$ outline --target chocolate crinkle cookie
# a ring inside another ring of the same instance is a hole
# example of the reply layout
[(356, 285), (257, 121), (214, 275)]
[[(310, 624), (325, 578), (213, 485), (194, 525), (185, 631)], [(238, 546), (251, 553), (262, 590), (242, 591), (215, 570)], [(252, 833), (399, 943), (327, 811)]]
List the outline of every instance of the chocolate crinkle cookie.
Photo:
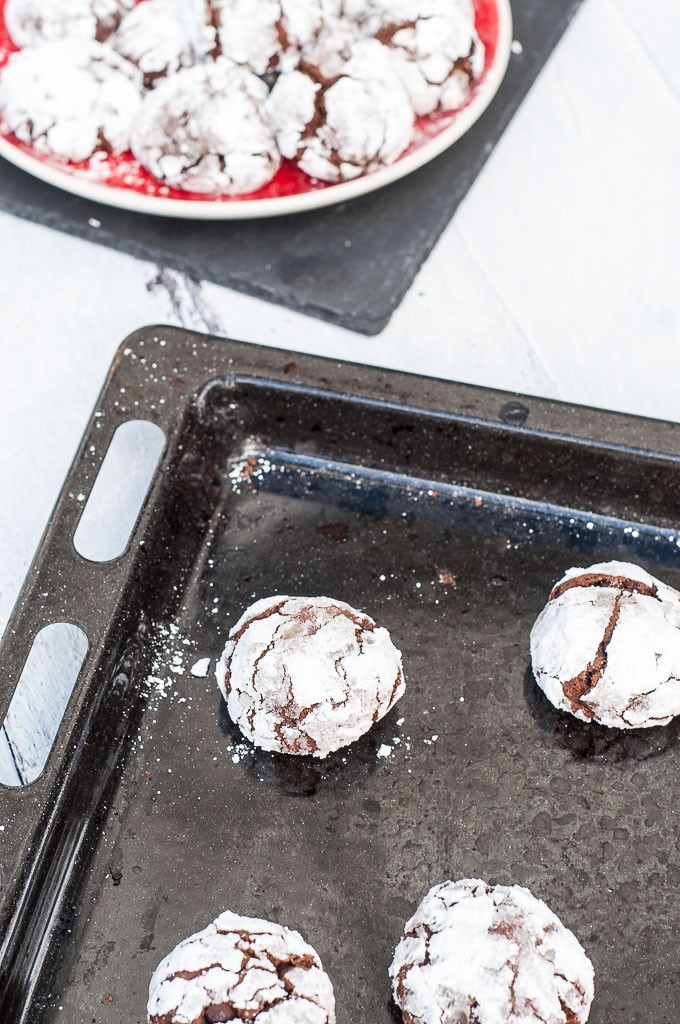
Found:
[(613, 561), (569, 570), (554, 587), (531, 632), (531, 657), (535, 679), (553, 705), (585, 721), (625, 729), (665, 725), (680, 712), (680, 594), (635, 564)]
[(586, 1024), (594, 993), (592, 964), (575, 936), (546, 905), (521, 886), (490, 886), (481, 880), (469, 879), (456, 882), (447, 881), (431, 889), (405, 927), (405, 934), (396, 949), (390, 971), (395, 1001), (401, 1009), (405, 1024), (520, 1024)]
[(328, 19), (340, 15), (340, 0), (227, 0), (208, 0), (210, 18), (215, 38), (214, 55), (223, 55), (258, 74), (273, 72), (294, 66), (302, 48), (311, 43), (320, 32)]
[(132, 123), (140, 108), (142, 89), (141, 77), (137, 69), (107, 46), (88, 39), (62, 39), (14, 53), (0, 76), (0, 115), (5, 128), (39, 151), (73, 161), (84, 161), (97, 152), (110, 154), (124, 152), (129, 146)]
[(273, 134), (264, 116), (263, 105), (267, 95), (267, 86), (250, 71), (235, 66), (224, 58), (180, 71), (147, 94), (132, 133), (132, 148), (135, 156), (158, 179), (175, 188), (202, 194), (242, 194), (256, 191), (268, 183), (280, 167), (280, 157)]
[(483, 73), (485, 57), (484, 47), (475, 29), (474, 12), (469, 4), (455, 0), (375, 0), (375, 10), (368, 21), (375, 38), (392, 50), (398, 72), (407, 89), (416, 114), (425, 115), (437, 109), (454, 110), (468, 99), (473, 84)]
[(200, 35), (198, 23), (192, 24), (191, 11), (192, 5), (181, 6), (174, 0), (146, 0), (133, 8), (123, 19), (111, 42), (116, 51), (140, 69), (146, 89), (154, 87), (167, 77), (186, 67), (191, 66), (201, 55), (199, 43)]
[(258, 601), (250, 607), (232, 629), (217, 668), (217, 680), (231, 716), (247, 738), (265, 750), (301, 755), (310, 754), (320, 758), (357, 740), (391, 709), (405, 689), (400, 652), (394, 647), (387, 629), (377, 627), (372, 618), (342, 602), (323, 597), (315, 598), (277, 596)]
[(216, 1024), (220, 1022), (243, 1021), (252, 1024), (335, 1024), (334, 994), (332, 985), (315, 950), (297, 932), (271, 922), (225, 912), (206, 928), (181, 942), (159, 965), (151, 979), (148, 1006), (148, 1024)]
[(5, 21), (12, 40), (19, 47), (33, 46), (48, 41), (61, 38), (83, 37), (103, 42), (116, 30), (124, 14), (134, 6), (134, 0), (7, 0), (4, 12)]
[(337, 75), (328, 79), (319, 67), (303, 63), (294, 71), (280, 75), (270, 95), (267, 107), (282, 155), (295, 160), (310, 177), (333, 182), (351, 179), (393, 163), (409, 145), (414, 123), (414, 113), (404, 87), (395, 70), (390, 53), (376, 40), (362, 40), (353, 48), (351, 56)]

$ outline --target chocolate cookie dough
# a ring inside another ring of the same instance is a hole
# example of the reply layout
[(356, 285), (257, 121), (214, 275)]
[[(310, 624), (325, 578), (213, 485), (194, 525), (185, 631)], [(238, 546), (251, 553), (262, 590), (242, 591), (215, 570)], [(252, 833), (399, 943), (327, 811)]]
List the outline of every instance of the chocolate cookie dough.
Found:
[(667, 724), (680, 710), (680, 594), (635, 564), (614, 561), (569, 570), (553, 589), (531, 632), (531, 656), (535, 680), (555, 707), (568, 711), (581, 720), (626, 729)]
[(260, 600), (250, 607), (232, 629), (217, 668), (217, 680), (231, 716), (247, 738), (264, 749), (291, 754), (309, 754), (320, 758), (355, 741), (392, 708), (405, 689), (401, 657), (385, 628), (378, 628), (370, 617), (344, 603), (324, 597), (314, 598), (278, 596)]
[(84, 161), (96, 153), (120, 153), (129, 148), (132, 124), (141, 104), (142, 82), (138, 70), (109, 47), (92, 40), (74, 38), (57, 40), (14, 53), (0, 75), (0, 114), (5, 128), (39, 151), (73, 161)]
[(475, 29), (474, 12), (467, 3), (454, 0), (376, 0), (370, 24), (376, 38), (393, 51), (397, 69), (406, 87), (416, 114), (425, 115), (437, 109), (454, 110), (468, 99), (473, 82), (480, 77), (484, 68), (484, 47)]
[(235, 66), (223, 57), (215, 61), (179, 71), (146, 95), (132, 133), (132, 148), (136, 157), (158, 179), (175, 188), (202, 194), (241, 194), (257, 191), (269, 182), (280, 166), (280, 158), (272, 132), (265, 119), (262, 107), (268, 91), (266, 85), (250, 71)]
[(282, 155), (296, 161), (303, 170), (312, 177), (326, 181), (339, 181), (351, 179), (393, 163), (407, 147), (411, 139), (414, 115), (407, 93), (396, 72), (390, 52), (375, 40), (362, 40), (353, 48), (351, 56), (336, 76), (327, 78), (320, 67), (303, 63), (294, 71), (281, 75), (274, 86), (267, 107)]
[(390, 971), (395, 1001), (401, 1009), (405, 1024), (530, 1024), (586, 1024), (594, 992), (592, 964), (576, 938), (544, 903), (520, 886), (491, 886), (480, 880), (468, 879), (456, 882), (447, 881), (431, 889), (405, 927), (405, 934), (396, 949)]
[(184, 940), (160, 963), (151, 980), (148, 1004), (148, 1024), (215, 1024), (232, 1021), (247, 1021), (255, 1024), (335, 1024), (334, 994), (332, 985), (315, 950), (296, 932), (271, 922), (225, 912), (206, 928)]
[(34, 46), (53, 39), (80, 37), (103, 42), (116, 30), (125, 12), (132, 8), (135, 0), (7, 0), (4, 11), (5, 21), (12, 40), (19, 47)]

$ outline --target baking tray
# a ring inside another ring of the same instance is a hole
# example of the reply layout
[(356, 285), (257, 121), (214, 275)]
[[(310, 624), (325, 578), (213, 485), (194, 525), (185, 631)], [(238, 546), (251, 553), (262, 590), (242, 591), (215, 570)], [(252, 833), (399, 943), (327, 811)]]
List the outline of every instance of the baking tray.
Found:
[[(595, 963), (597, 992), (591, 1023), (659, 1024), (677, 1020), (680, 844), (677, 828), (678, 726), (618, 734), (552, 711), (531, 681), (528, 632), (554, 581), (567, 566), (611, 558), (636, 560), (674, 585), (680, 585), (677, 525), (680, 494), (680, 427), (289, 353), (157, 327), (133, 334), (120, 349), (4, 638), (1, 654), (0, 712), (3, 716), (35, 633), (50, 621), (75, 621), (89, 636), (89, 652), (45, 771), (34, 785), (0, 793), (2, 855), (0, 1021), (16, 1024), (143, 1024), (149, 975), (166, 952), (225, 908), (278, 920), (299, 929), (318, 949), (336, 987), (339, 1024), (394, 1024), (387, 969), (404, 921), (430, 884), (468, 875), (527, 885), (573, 927)], [(368, 611), (389, 628), (404, 654), (407, 695), (361, 742), (322, 761), (254, 752), (231, 725), (213, 681), (169, 670), (220, 652), (229, 626), (254, 598), (277, 593), (329, 594)], [(115, 563), (90, 564), (75, 553), (72, 537), (109, 440), (120, 423), (140, 417), (160, 424), (168, 443), (127, 552)]]

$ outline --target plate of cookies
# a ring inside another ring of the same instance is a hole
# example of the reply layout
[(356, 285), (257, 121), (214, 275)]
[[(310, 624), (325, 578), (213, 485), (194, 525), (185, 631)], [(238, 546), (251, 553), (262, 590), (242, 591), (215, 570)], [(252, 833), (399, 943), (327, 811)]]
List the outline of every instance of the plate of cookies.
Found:
[(164, 216), (213, 220), (273, 216), (332, 205), (381, 188), (423, 166), (458, 140), (482, 114), (501, 85), (510, 54), (512, 19), (508, 0), (137, 0), (0, 0), (0, 156), (38, 178), (75, 195), (123, 209)]

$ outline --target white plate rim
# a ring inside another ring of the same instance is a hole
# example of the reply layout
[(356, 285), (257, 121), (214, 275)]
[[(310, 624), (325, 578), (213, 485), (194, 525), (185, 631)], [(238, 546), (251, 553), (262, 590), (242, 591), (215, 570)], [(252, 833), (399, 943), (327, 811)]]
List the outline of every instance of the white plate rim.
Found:
[(495, 0), (498, 17), (498, 38), (494, 59), (468, 105), (457, 114), (451, 124), (416, 150), (391, 165), (371, 174), (326, 188), (289, 196), (221, 203), (217, 201), (187, 200), (146, 195), (78, 177), (33, 156), (0, 135), (0, 156), (20, 169), (45, 182), (71, 194), (105, 205), (133, 212), (164, 217), (213, 221), (254, 219), (298, 213), (338, 204), (382, 188), (412, 173), (432, 160), (452, 145), (469, 130), (487, 108), (500, 87), (510, 59), (512, 39), (512, 14), (509, 0)]

